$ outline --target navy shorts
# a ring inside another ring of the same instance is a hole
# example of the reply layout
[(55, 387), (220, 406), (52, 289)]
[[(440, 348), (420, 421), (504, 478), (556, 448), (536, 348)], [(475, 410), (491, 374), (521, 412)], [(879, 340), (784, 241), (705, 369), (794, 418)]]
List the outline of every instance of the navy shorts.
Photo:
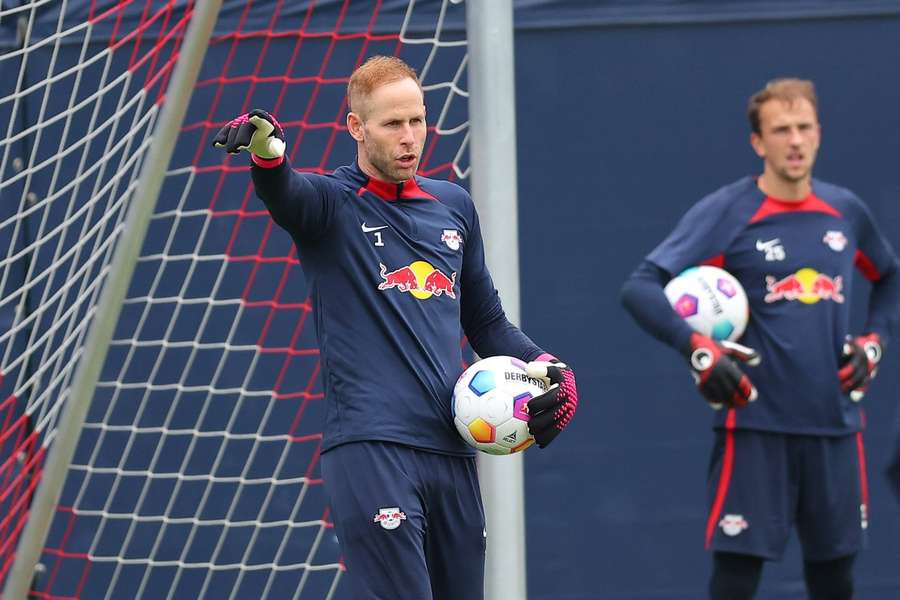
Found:
[(362, 600), (481, 600), (484, 596), (484, 573), (486, 538), (485, 520), (477, 474), (475, 458), (444, 455), (395, 444), (378, 442), (353, 442), (332, 448), (321, 456), (321, 466), (325, 487), (329, 496), (335, 528), (355, 598)]
[(708, 475), (709, 515), (706, 528), (706, 545), (713, 550), (753, 555), (772, 560), (781, 558), (792, 527), (796, 526), (805, 560), (814, 561), (830, 560), (856, 553), (863, 546), (867, 520), (868, 497), (862, 434), (834, 437), (784, 434), (744, 430), (717, 430)]

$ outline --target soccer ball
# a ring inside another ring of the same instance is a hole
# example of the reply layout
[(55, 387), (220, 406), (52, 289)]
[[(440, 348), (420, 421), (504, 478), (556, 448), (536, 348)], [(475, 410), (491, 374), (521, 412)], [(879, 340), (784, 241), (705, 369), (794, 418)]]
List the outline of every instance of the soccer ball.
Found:
[(528, 420), (527, 402), (547, 390), (547, 382), (527, 375), (524, 362), (510, 356), (494, 356), (476, 362), (463, 372), (455, 385), (452, 404), (453, 417), (456, 428), (469, 445), (481, 451), (496, 455), (503, 455), (522, 451), (535, 442), (527, 427)]
[(665, 287), (665, 294), (673, 308), (694, 330), (715, 340), (723, 340), (736, 341), (744, 333), (749, 317), (748, 299), (742, 286), (729, 272), (717, 267), (704, 265), (687, 269), (672, 279)]

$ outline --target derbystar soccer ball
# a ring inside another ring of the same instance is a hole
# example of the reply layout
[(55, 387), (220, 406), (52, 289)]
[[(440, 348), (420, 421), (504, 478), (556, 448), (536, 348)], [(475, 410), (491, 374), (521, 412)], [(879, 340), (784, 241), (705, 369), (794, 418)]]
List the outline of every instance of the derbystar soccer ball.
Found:
[(665, 294), (675, 311), (696, 331), (715, 340), (723, 340), (736, 341), (744, 333), (749, 317), (749, 312), (747, 296), (741, 284), (729, 272), (717, 267), (704, 265), (687, 269), (671, 280), (665, 287)]
[(547, 387), (547, 381), (527, 376), (524, 361), (506, 356), (494, 356), (476, 362), (463, 372), (455, 385), (452, 406), (454, 423), (461, 436), (473, 447), (489, 454), (502, 455), (518, 452), (534, 444), (534, 439), (526, 427), (529, 419), (526, 405), (529, 400), (543, 393)]

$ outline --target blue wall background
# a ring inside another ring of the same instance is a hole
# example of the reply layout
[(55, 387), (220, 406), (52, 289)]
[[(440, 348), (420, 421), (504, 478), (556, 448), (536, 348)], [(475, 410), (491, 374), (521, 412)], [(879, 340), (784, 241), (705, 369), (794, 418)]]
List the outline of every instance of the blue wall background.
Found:
[[(895, 248), (900, 248), (900, 89), (896, 60), (900, 50), (900, 19), (893, 17), (767, 21), (762, 14), (758, 20), (648, 26), (598, 26), (557, 29), (519, 28), (516, 37), (516, 59), (521, 243), (523, 327), (534, 339), (576, 366), (581, 400), (575, 421), (550, 450), (526, 453), (529, 585), (532, 600), (704, 598), (709, 559), (702, 546), (705, 521), (705, 476), (711, 439), (710, 411), (696, 393), (681, 357), (639, 330), (619, 304), (618, 291), (624, 279), (696, 200), (719, 186), (762, 169), (750, 146), (745, 109), (747, 98), (774, 76), (797, 76), (814, 79), (819, 92), (823, 142), (816, 168), (817, 177), (851, 187), (868, 202)], [(870, 545), (857, 562), (858, 599), (900, 598), (900, 510), (886, 486), (883, 470), (897, 428), (893, 426), (900, 360), (893, 352), (865, 400), (870, 422), (866, 433), (871, 497)], [(759, 598), (805, 598), (798, 545), (793, 539), (783, 562), (766, 568)], [(854, 283), (855, 323), (860, 328), (867, 289)]]

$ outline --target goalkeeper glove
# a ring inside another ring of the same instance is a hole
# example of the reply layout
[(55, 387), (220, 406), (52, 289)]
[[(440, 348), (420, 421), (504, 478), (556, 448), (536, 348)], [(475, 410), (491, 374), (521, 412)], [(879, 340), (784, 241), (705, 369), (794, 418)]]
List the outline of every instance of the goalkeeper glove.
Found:
[(543, 448), (550, 444), (556, 437), (570, 422), (577, 408), (578, 398), (574, 372), (565, 364), (555, 359), (548, 361), (532, 361), (525, 366), (529, 376), (543, 380), (549, 385), (546, 392), (528, 401), (527, 408), (529, 415), (528, 427), (539, 447)]
[(879, 334), (872, 333), (855, 337), (847, 336), (843, 349), (841, 364), (838, 375), (843, 393), (849, 393), (851, 400), (858, 402), (862, 399), (869, 383), (875, 377), (883, 352), (883, 348)]
[(690, 350), (688, 357), (695, 382), (701, 393), (714, 409), (719, 410), (722, 406), (735, 407), (743, 407), (757, 398), (757, 391), (746, 374), (740, 369), (736, 360), (753, 366), (759, 364), (760, 359), (755, 350), (729, 341), (715, 341), (699, 333), (693, 333), (690, 338)]
[[(219, 130), (213, 141), (213, 146), (225, 149), (228, 153), (236, 154), (243, 150), (248, 150), (251, 154), (251, 158), (262, 166), (275, 166), (283, 160), (285, 149), (285, 141), (283, 129), (276, 119), (271, 115), (263, 110), (255, 109), (248, 113), (235, 118)], [(277, 164), (266, 164), (266, 161), (277, 161)], [(262, 159), (262, 164), (255, 159)]]

